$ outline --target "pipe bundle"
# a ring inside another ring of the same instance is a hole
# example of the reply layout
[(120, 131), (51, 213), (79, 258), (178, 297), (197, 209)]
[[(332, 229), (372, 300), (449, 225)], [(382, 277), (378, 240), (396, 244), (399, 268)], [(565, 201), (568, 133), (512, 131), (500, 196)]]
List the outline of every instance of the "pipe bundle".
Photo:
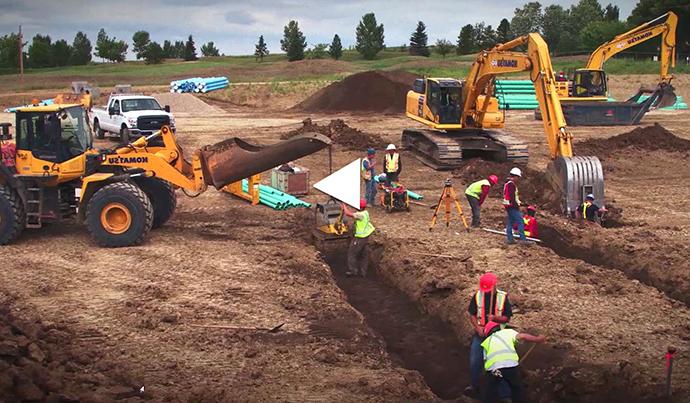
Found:
[(229, 79), (226, 77), (207, 77), (209, 78), (193, 77), (195, 78), (190, 78), (172, 81), (170, 83), (170, 93), (184, 93), (188, 92), (205, 93), (207, 92), (225, 88), (229, 86)]
[[(280, 191), (272, 187), (259, 184), (259, 202), (276, 210), (285, 210), (290, 208), (303, 207), (307, 208), (311, 207), (311, 204), (303, 201), (289, 194)], [(242, 189), (244, 192), (248, 192), (248, 182), (245, 178), (242, 182)]]
[(498, 99), (500, 109), (521, 109), (525, 110), (534, 109), (539, 107), (534, 88), (534, 84), (529, 80), (496, 80), (496, 96)]

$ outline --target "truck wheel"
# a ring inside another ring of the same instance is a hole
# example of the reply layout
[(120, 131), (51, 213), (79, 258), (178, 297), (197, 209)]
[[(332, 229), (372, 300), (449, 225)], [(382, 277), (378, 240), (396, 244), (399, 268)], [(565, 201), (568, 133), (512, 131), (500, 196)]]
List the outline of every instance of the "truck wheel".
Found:
[(177, 200), (175, 190), (169, 182), (156, 178), (144, 177), (136, 179), (136, 183), (146, 194), (152, 203), (154, 214), (152, 228), (159, 228), (169, 220), (175, 211)]
[(88, 203), (86, 213), (86, 224), (89, 231), (92, 236), (100, 246), (111, 247), (121, 247), (141, 244), (150, 230), (153, 222), (153, 208), (149, 199), (141, 188), (130, 182), (118, 182), (104, 186), (96, 192)]
[(94, 123), (94, 133), (96, 138), (99, 139), (104, 139), (105, 135), (105, 133), (100, 127), (98, 120), (95, 120)]
[(21, 233), (25, 226), (26, 218), (23, 204), (17, 193), (13, 189), (6, 186), (0, 185), (0, 245), (5, 245), (15, 240)]
[(123, 143), (128, 144), (130, 141), (130, 132), (128, 128), (124, 127), (122, 127), (120, 131), (120, 141)]

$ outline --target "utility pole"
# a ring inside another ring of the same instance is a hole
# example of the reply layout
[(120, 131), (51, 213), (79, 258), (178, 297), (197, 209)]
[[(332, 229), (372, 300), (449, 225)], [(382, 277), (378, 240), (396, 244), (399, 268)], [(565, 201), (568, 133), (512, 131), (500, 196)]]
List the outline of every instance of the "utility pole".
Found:
[(20, 79), (20, 84), (21, 92), (23, 92), (24, 88), (24, 80), (23, 59), (23, 37), (22, 32), (21, 25), (19, 25), (19, 35), (18, 33), (19, 41), (19, 57)]

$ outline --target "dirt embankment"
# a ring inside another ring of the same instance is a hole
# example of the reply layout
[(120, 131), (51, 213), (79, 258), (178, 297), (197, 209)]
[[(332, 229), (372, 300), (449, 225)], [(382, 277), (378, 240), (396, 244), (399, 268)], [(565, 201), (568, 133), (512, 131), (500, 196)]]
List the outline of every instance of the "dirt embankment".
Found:
[(316, 132), (328, 136), (335, 143), (343, 146), (348, 149), (362, 151), (369, 147), (372, 147), (381, 150), (387, 145), (384, 140), (379, 134), (366, 133), (354, 128), (348, 126), (342, 119), (332, 119), (328, 125), (320, 125), (312, 122), (311, 118), (307, 118), (302, 122), (303, 126), (300, 128), (281, 135), (281, 139), (288, 139), (301, 134), (311, 132)]
[(341, 81), (329, 85), (293, 108), (305, 112), (363, 112), (398, 113), (405, 109), (406, 95), (415, 79), (419, 78), (417, 75), (402, 71), (368, 71), (349, 76)]
[(690, 140), (680, 138), (657, 123), (651, 126), (638, 127), (628, 132), (619, 135), (604, 139), (590, 139), (577, 143), (574, 147), (578, 155), (594, 155), (603, 160), (610, 158), (615, 158), (617, 153), (623, 149), (631, 149), (637, 151), (655, 151), (660, 150), (670, 152), (686, 152), (690, 151)]

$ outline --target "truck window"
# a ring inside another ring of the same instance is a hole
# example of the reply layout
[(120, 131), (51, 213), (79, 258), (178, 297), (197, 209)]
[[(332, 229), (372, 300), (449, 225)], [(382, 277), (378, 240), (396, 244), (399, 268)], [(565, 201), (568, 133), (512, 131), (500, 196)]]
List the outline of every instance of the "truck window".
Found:
[(160, 104), (154, 99), (150, 98), (141, 98), (137, 99), (122, 99), (122, 112), (136, 111), (141, 110), (161, 110)]
[(113, 107), (117, 113), (118, 112), (120, 111), (120, 102), (119, 100), (115, 100), (113, 103)]

